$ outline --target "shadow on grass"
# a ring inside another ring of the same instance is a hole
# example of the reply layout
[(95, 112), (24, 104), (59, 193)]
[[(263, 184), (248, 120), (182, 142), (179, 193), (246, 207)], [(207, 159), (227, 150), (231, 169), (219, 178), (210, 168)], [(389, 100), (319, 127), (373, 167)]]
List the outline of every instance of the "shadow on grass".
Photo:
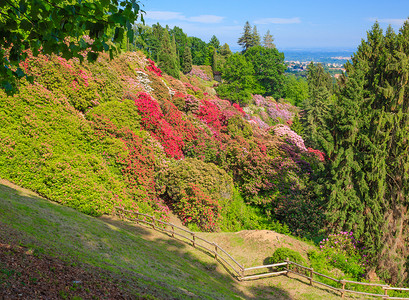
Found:
[(289, 294), (283, 289), (266, 287), (261, 289), (245, 286), (231, 276), (229, 269), (217, 262), (209, 252), (195, 248), (182, 240), (173, 239), (167, 234), (118, 220), (97, 219), (80, 213), (74, 210), (43, 199), (25, 190), (0, 184), (0, 225), (7, 229), (0, 234), (0, 239), (20, 243), (29, 243), (31, 247), (69, 262), (87, 266), (112, 278), (121, 278), (122, 286), (128, 290), (134, 291), (136, 295), (142, 291), (161, 299), (187, 299), (191, 298), (222, 299), (242, 298), (249, 299), (274, 299), (279, 291), (282, 299), (290, 299)]

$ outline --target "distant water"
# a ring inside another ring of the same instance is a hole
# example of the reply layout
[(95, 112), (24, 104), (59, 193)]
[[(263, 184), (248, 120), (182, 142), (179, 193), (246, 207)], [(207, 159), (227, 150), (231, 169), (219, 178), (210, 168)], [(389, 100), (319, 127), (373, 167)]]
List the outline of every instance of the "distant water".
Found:
[(331, 63), (337, 63), (344, 64), (350, 59), (353, 54), (354, 50), (303, 50), (295, 49), (293, 50), (280, 50), (280, 52), (284, 52), (286, 62), (287, 61), (294, 61), (307, 62), (314, 61), (312, 62)]

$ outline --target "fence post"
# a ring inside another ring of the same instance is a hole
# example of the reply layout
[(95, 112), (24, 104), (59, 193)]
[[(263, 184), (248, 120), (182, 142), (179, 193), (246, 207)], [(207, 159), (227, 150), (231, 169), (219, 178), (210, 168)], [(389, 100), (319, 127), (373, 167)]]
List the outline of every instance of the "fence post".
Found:
[(288, 278), (289, 274), (289, 259), (287, 256), (286, 261), (287, 265), (286, 266), (286, 271), (287, 269), (286, 275)]
[(172, 226), (172, 238), (174, 238), (174, 226), (172, 224), (171, 228)]
[(341, 294), (341, 298), (344, 299), (345, 289), (345, 282), (342, 280), (341, 279), (342, 287)]
[(192, 233), (193, 247), (196, 247), (195, 242), (195, 235), (196, 234)]
[(313, 274), (313, 268), (310, 268), (310, 284), (312, 287), (313, 283), (313, 276), (314, 272)]
[(383, 299), (389, 299), (388, 292), (388, 286), (385, 286), (383, 287), (384, 291), (384, 297), (381, 298)]
[(217, 255), (218, 257), (217, 252), (217, 248), (218, 248), (216, 244), (214, 244), (215, 248), (215, 258), (217, 261)]
[(241, 281), (244, 277), (244, 268), (241, 268), (240, 271), (241, 271), (240, 274), (241, 278), (240, 279)]
[(151, 216), (152, 226), (154, 230), (155, 228), (155, 222), (154, 224), (155, 220), (153, 216)]

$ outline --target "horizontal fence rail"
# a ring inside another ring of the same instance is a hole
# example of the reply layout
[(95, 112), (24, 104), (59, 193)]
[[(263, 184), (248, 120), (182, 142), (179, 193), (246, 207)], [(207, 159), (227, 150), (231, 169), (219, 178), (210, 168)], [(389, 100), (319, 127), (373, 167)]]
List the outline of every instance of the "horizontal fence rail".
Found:
[[(360, 282), (333, 278), (327, 275), (317, 272), (310, 268), (291, 261), (287, 259), (285, 262), (251, 267), (246, 268), (238, 262), (228, 253), (222, 248), (216, 244), (196, 235), (196, 233), (171, 223), (159, 220), (149, 215), (132, 211), (119, 207), (115, 207), (117, 215), (121, 218), (134, 222), (144, 224), (151, 227), (155, 230), (167, 233), (174, 238), (177, 236), (183, 239), (196, 248), (200, 248), (206, 251), (214, 257), (219, 262), (225, 266), (228, 266), (237, 279), (242, 280), (248, 280), (280, 275), (284, 275), (294, 274), (309, 280), (309, 285), (318, 284), (339, 292), (342, 299), (346, 293), (350, 293), (367, 296), (378, 297), (385, 299), (404, 299), (409, 300), (409, 298), (399, 297), (395, 297), (388, 295), (388, 291), (404, 291), (408, 292), (409, 288), (390, 287), (389, 285), (372, 283)], [(383, 289), (384, 294), (369, 293), (347, 289), (345, 284), (378, 287)], [(326, 278), (342, 286), (342, 288), (335, 287), (321, 282), (314, 279), (314, 275)], [(267, 269), (267, 272), (255, 274), (253, 271)], [(285, 270), (271, 270), (278, 267)], [(301, 274), (297, 269), (301, 269), (305, 272)]]

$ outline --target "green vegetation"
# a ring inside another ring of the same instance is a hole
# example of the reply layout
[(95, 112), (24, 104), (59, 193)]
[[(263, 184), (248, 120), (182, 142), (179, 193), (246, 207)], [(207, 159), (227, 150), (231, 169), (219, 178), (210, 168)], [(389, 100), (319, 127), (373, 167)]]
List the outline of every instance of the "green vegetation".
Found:
[(82, 61), (84, 60), (83, 52), (87, 52), (86, 56), (88, 61), (94, 61), (98, 58), (98, 54), (103, 51), (110, 52), (111, 58), (117, 50), (115, 43), (120, 43), (125, 35), (132, 41), (134, 34), (132, 24), (137, 21), (140, 9), (136, 1), (124, 0), (119, 7), (116, 1), (92, 1), (92, 5), (88, 2), (66, 1), (53, 1), (22, 1), (18, 2), (2, 1), (0, 5), (1, 12), (0, 23), (0, 34), (2, 38), (0, 42), (0, 59), (1, 63), (0, 74), (0, 87), (9, 93), (15, 93), (17, 86), (17, 79), (25, 77), (33, 83), (33, 78), (27, 74), (21, 65), (29, 55), (27, 49), (35, 56), (39, 54), (57, 54), (66, 59), (77, 58)]
[[(285, 75), (284, 55), (276, 49), (269, 30), (265, 36), (262, 47), (257, 28), (246, 21), (243, 34), (238, 40), (244, 52), (232, 54), (228, 44), (221, 46), (216, 35), (207, 43), (196, 37), (188, 37), (180, 27), (134, 25), (140, 7), (133, 1), (123, 1), (119, 7), (66, 2), (60, 4), (40, 1), (33, 5), (1, 3), (0, 31), (5, 38), (1, 41), (0, 142), (0, 176), (36, 192), (49, 199), (94, 216), (111, 214), (115, 205), (149, 214), (167, 221), (172, 210), (188, 228), (204, 231), (237, 231), (247, 229), (271, 229), (317, 241), (325, 235), (348, 231), (360, 242), (341, 249), (338, 244), (309, 254), (311, 265), (326, 272), (336, 269), (344, 276), (357, 280), (375, 272), (387, 283), (405, 285), (408, 281), (407, 263), (409, 255), (407, 221), (409, 166), (407, 133), (409, 129), (408, 90), (409, 22), (405, 23), (398, 34), (390, 28), (384, 33), (377, 22), (345, 68), (347, 72), (336, 83), (322, 65), (310, 63), (305, 78)], [(116, 49), (144, 50), (125, 53), (113, 59)], [(286, 250), (276, 255), (296, 255)], [(219, 83), (214, 81), (215, 75), (223, 80)]]
[(286, 247), (279, 247), (281, 248), (277, 248), (271, 257), (269, 262), (272, 264), (284, 262), (288, 259), (288, 260), (305, 266), (306, 264), (306, 260), (297, 252), (293, 250)]

